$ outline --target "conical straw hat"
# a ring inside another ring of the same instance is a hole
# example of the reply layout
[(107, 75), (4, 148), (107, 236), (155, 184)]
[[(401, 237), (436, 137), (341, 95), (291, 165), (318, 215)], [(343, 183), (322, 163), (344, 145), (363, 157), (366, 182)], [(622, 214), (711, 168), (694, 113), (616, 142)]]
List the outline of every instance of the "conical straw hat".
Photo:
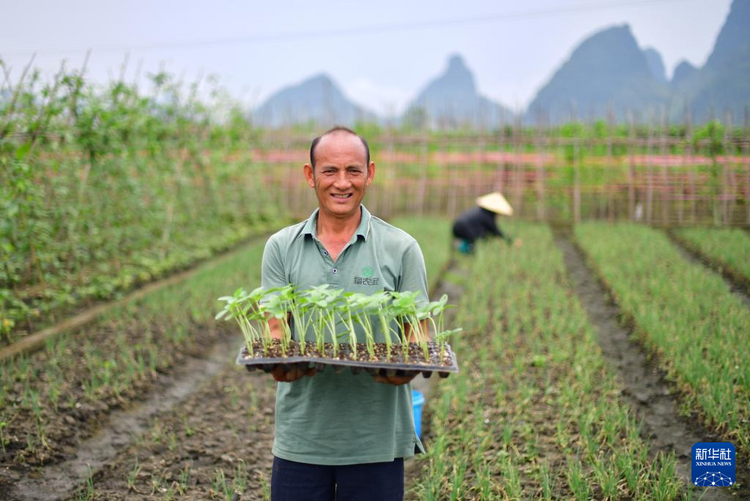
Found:
[(497, 192), (494, 192), (477, 198), (476, 202), (478, 206), (493, 212), (497, 214), (510, 216), (513, 215), (513, 209), (501, 193)]

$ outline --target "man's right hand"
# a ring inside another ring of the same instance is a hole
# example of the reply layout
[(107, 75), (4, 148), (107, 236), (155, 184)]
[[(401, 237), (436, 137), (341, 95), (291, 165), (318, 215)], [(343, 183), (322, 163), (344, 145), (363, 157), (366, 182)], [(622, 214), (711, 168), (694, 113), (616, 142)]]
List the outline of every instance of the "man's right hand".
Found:
[(275, 381), (280, 382), (292, 382), (305, 376), (313, 376), (317, 373), (317, 369), (315, 367), (309, 368), (307, 363), (301, 363), (297, 364), (290, 364), (286, 366), (279, 364), (275, 366), (271, 373)]

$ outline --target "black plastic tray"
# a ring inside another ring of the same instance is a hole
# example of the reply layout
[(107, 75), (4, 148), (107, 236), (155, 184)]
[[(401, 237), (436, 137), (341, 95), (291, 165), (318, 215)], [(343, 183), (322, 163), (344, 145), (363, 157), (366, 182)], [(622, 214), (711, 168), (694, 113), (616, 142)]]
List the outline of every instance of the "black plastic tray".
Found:
[[(325, 357), (305, 356), (271, 357), (249, 357), (247, 347), (243, 343), (236, 360), (236, 365), (245, 365), (248, 370), (262, 370), (266, 372), (270, 372), (279, 365), (289, 370), (293, 365), (306, 364), (310, 367), (316, 367), (320, 372), (330, 365), (336, 373), (348, 367), (352, 373), (367, 372), (373, 375), (377, 374), (391, 376), (396, 375), (401, 376), (414, 375), (421, 373), (426, 377), (430, 377), (434, 371), (442, 378), (448, 377), (449, 373), (459, 373), (456, 355), (447, 343), (445, 349), (451, 361), (451, 365), (444, 365), (421, 363), (411, 364), (405, 363), (351, 360)], [(344, 354), (350, 349), (345, 343), (339, 346)], [(393, 350), (399, 349), (393, 346)]]

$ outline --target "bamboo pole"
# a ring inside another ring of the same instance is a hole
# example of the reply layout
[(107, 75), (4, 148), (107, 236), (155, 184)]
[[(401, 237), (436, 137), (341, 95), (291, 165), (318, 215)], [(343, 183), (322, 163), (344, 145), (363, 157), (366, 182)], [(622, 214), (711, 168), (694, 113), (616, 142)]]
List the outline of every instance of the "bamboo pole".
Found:
[(514, 160), (514, 167), (513, 171), (514, 179), (514, 207), (515, 213), (519, 215), (522, 213), (523, 183), (523, 164), (521, 160), (521, 147), (520, 130), (521, 126), (520, 121), (520, 116), (516, 115), (513, 126)]
[(420, 160), (420, 177), (418, 190), (418, 194), (416, 202), (417, 208), (417, 212), (419, 216), (423, 216), (425, 212), (426, 195), (429, 164), (428, 133), (426, 127), (423, 127), (421, 135), (420, 150), (419, 156)]
[(628, 111), (629, 121), (629, 138), (630, 136), (629, 148), (628, 185), (628, 209), (629, 219), (634, 219), (635, 213), (634, 165), (635, 123), (635, 117), (631, 110)]
[(607, 200), (606, 201), (606, 217), (611, 223), (614, 219), (614, 214), (612, 190), (612, 180), (614, 168), (612, 157), (613, 157), (613, 142), (612, 138), (614, 131), (614, 110), (611, 102), (609, 103), (607, 114), (607, 129), (606, 162), (605, 167), (607, 174), (605, 177), (607, 184), (605, 187)]
[(686, 161), (690, 146), (689, 133), (687, 123), (687, 111), (686, 108), (683, 114), (684, 126), (684, 135), (683, 139), (684, 143), (680, 156), (679, 179), (679, 195), (677, 203), (677, 215), (678, 223), (681, 227), (684, 221), (684, 207), (685, 185)]
[(652, 224), (653, 193), (654, 193), (652, 160), (652, 151), (654, 139), (653, 135), (654, 129), (654, 118), (653, 107), (649, 112), (648, 130), (647, 139), (646, 167), (647, 179), (646, 210), (646, 220), (648, 224)]
[(696, 220), (696, 200), (697, 196), (695, 174), (697, 167), (693, 162), (692, 153), (693, 155), (692, 118), (692, 110), (688, 108), (687, 112), (688, 144), (689, 148), (688, 153), (688, 159), (690, 166), (689, 171), (690, 179), (691, 207), (690, 206), (691, 216), (690, 220), (691, 224), (695, 224)]
[(672, 197), (672, 188), (669, 173), (670, 168), (668, 159), (667, 138), (669, 136), (668, 109), (663, 105), (661, 109), (662, 115), (662, 133), (660, 141), (661, 146), (660, 151), (662, 159), (662, 179), (661, 196), (660, 196), (662, 208), (662, 224), (666, 225), (670, 224), (669, 210)]
[[(581, 179), (580, 156), (580, 137), (576, 133), (573, 144), (573, 221), (576, 225), (581, 222)], [(573, 123), (577, 123), (578, 121), (575, 104), (573, 106)]]
[(502, 193), (504, 189), (504, 152), (503, 150), (504, 146), (505, 122), (505, 110), (501, 110), (500, 124), (498, 138), (498, 147), (500, 155), (499, 154), (500, 159), (497, 171), (495, 185), (495, 190)]
[(729, 139), (732, 129), (731, 114), (727, 109), (724, 115), (724, 132), (722, 140), (722, 148), (724, 152), (722, 166), (722, 188), (721, 192), (722, 202), (722, 221), (723, 225), (728, 225), (730, 220), (729, 207), (730, 188), (729, 185), (729, 177), (731, 168), (730, 159), (730, 143)]
[[(747, 159), (750, 155), (750, 136), (748, 135), (750, 125), (748, 105), (743, 108), (743, 156)], [(745, 166), (746, 172), (745, 197), (746, 213), (745, 221), (746, 225), (750, 226), (750, 162)]]
[[(455, 182), (459, 180), (455, 178), (454, 167), (449, 161), (446, 165), (447, 178), (451, 183), (451, 187), (449, 191), (448, 208), (448, 213), (451, 218), (455, 217), (458, 213), (458, 191), (461, 183)], [(445, 144), (442, 140), (440, 143), (441, 152)]]
[(537, 193), (537, 221), (546, 221), (545, 198), (545, 173), (543, 149), (542, 144), (543, 128), (544, 126), (541, 115), (541, 111), (537, 111), (536, 116), (536, 143), (537, 177), (536, 181)]
[(393, 206), (395, 193), (394, 192), (394, 180), (396, 165), (395, 159), (396, 155), (392, 128), (389, 126), (387, 130), (386, 143), (386, 149), (389, 159), (392, 159), (388, 167), (384, 186), (383, 188), (384, 194), (383, 213), (384, 217), (394, 217), (394, 213)]

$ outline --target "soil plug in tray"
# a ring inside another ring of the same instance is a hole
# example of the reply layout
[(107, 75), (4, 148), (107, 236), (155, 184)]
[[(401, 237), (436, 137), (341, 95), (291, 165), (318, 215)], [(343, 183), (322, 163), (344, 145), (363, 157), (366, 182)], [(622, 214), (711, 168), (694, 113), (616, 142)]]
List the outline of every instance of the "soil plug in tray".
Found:
[[(270, 289), (258, 288), (249, 293), (240, 288), (233, 295), (219, 298), (227, 304), (215, 318), (235, 319), (242, 330), (245, 342), (237, 360), (238, 364), (245, 365), (250, 369), (259, 368), (269, 372), (279, 365), (290, 369), (295, 364), (306, 364), (322, 370), (329, 366), (338, 372), (348, 367), (352, 372), (366, 371), (373, 374), (396, 375), (423, 373), (426, 377), (436, 371), (442, 377), (458, 370), (456, 358), (446, 339), (462, 329), (445, 330), (443, 312), (450, 307), (444, 294), (439, 301), (427, 302), (419, 301), (417, 292), (381, 292), (371, 295), (347, 292), (324, 285), (304, 291), (296, 291), (289, 285), (284, 287)], [(294, 339), (293, 333), (304, 333), (304, 345)]]
[(424, 346), (420, 343), (409, 343), (406, 357), (400, 344), (391, 346), (389, 357), (386, 343), (375, 343), (372, 355), (368, 350), (365, 343), (357, 343), (356, 354), (349, 344), (340, 344), (334, 356), (332, 343), (325, 343), (323, 354), (314, 343), (306, 342), (305, 354), (301, 354), (299, 343), (292, 340), (283, 354), (280, 340), (274, 340), (264, 351), (262, 343), (255, 344), (251, 352), (245, 344), (241, 347), (236, 363), (245, 366), (249, 370), (262, 370), (269, 372), (280, 365), (287, 371), (297, 364), (305, 364), (309, 367), (315, 367), (320, 371), (330, 366), (335, 372), (347, 368), (353, 373), (364, 371), (374, 375), (380, 374), (390, 376), (395, 375), (404, 376), (422, 373), (427, 379), (436, 371), (440, 377), (446, 377), (451, 373), (458, 373), (458, 366), (456, 357), (449, 344), (430, 341), (426, 343), (429, 358), (425, 358)]

